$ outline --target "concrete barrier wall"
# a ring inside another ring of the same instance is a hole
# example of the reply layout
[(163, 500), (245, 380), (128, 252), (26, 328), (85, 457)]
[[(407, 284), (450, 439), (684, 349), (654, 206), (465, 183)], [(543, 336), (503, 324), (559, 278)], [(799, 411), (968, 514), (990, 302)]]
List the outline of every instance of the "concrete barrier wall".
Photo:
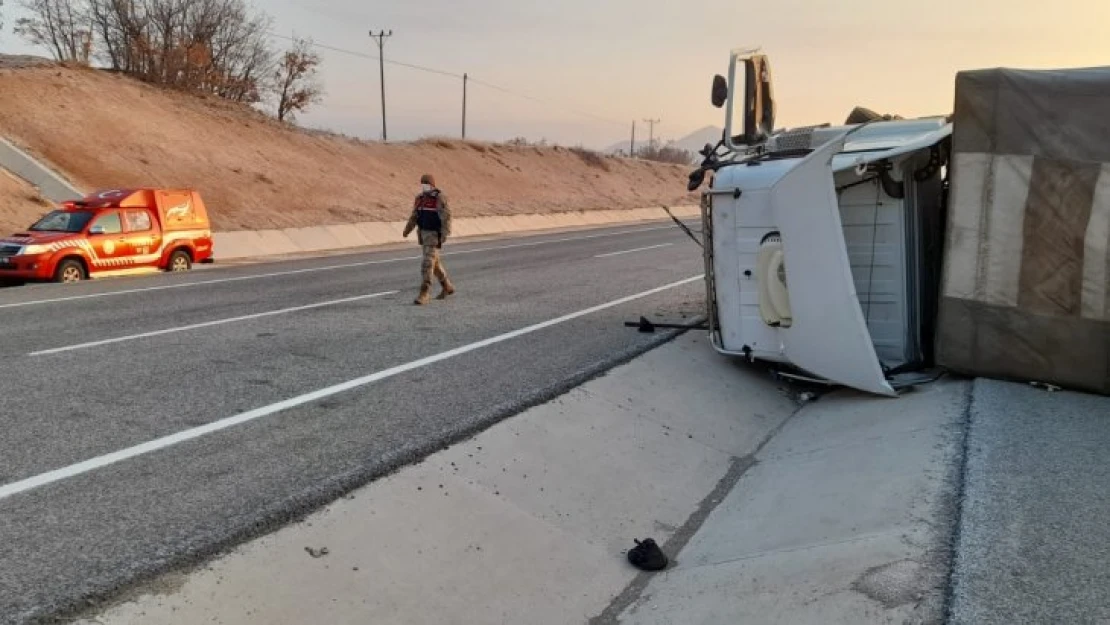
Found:
[[(213, 235), (216, 260), (225, 260), (351, 249), (403, 242), (404, 222), (363, 222), (351, 224), (272, 230), (218, 232)], [(539, 215), (535, 214), (455, 218), (452, 229), (454, 237), (484, 236), (501, 234), (660, 220), (668, 219), (666, 213), (660, 208), (583, 211)], [(671, 208), (676, 217), (694, 217), (700, 214), (698, 206), (682, 206)]]
[(81, 198), (85, 195), (72, 184), (43, 164), (2, 137), (0, 137), (0, 168), (5, 169), (34, 186), (43, 197), (55, 203)]

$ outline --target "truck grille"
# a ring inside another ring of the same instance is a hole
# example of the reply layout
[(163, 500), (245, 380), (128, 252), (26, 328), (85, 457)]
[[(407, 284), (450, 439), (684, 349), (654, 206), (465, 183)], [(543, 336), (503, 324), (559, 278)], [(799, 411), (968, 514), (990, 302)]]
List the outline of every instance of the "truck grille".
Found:
[(814, 149), (813, 142), (814, 128), (802, 128), (785, 132), (774, 137), (770, 151), (775, 152), (785, 152), (799, 150)]
[(0, 257), (9, 257), (14, 256), (21, 250), (21, 246), (12, 245), (8, 244), (0, 244)]

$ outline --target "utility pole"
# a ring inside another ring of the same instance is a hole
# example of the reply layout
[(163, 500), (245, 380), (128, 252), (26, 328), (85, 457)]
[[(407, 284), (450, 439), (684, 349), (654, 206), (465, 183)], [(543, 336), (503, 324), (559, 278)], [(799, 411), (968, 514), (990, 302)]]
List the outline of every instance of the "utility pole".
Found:
[(635, 155), (635, 144), (636, 126), (636, 122), (634, 119), (632, 122), (632, 128), (630, 146), (630, 150), (629, 157), (634, 159)]
[(385, 39), (393, 35), (392, 30), (387, 31), (383, 30), (376, 34), (371, 29), (370, 34), (371, 38), (375, 39), (379, 49), (380, 72), (382, 111), (382, 142), (387, 141), (386, 110), (385, 83), (384, 76), (384, 47)]
[(646, 119), (644, 120), (649, 126), (649, 149), (654, 148), (654, 126), (662, 121), (658, 119)]
[(462, 111), (462, 139), (466, 140), (466, 126), (467, 104), (467, 92), (468, 74), (464, 72), (463, 79), (463, 88)]

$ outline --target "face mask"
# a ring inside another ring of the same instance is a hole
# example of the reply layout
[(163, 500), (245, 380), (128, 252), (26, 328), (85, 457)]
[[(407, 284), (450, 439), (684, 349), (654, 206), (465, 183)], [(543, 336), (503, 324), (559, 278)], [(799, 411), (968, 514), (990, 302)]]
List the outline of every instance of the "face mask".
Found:
[(432, 185), (426, 184), (422, 184), (421, 187), (423, 192), (427, 193), (428, 192), (432, 191), (433, 189)]

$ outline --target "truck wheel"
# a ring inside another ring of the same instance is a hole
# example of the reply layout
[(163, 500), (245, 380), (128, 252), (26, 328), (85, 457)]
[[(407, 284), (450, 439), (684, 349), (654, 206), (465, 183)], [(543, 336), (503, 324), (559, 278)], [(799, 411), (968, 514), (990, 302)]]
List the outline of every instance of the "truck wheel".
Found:
[(67, 259), (60, 262), (55, 271), (54, 277), (54, 281), (60, 283), (74, 283), (87, 279), (87, 274), (82, 263), (74, 259)]
[(177, 250), (171, 254), (167, 267), (167, 271), (172, 272), (185, 272), (190, 270), (192, 262), (188, 253), (183, 250)]

